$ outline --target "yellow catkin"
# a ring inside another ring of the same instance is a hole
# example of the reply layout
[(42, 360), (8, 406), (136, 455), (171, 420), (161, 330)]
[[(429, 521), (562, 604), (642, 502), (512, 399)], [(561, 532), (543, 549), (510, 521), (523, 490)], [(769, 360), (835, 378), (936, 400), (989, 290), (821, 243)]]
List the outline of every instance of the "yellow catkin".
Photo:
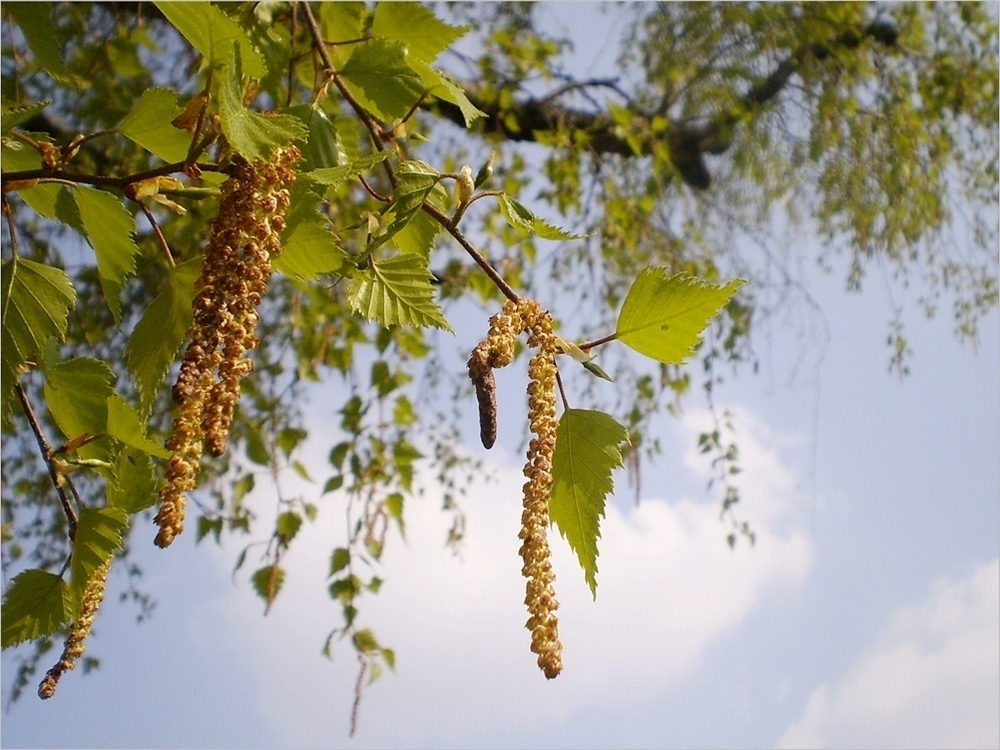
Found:
[(551, 316), (536, 302), (523, 299), (506, 303), (502, 312), (491, 317), (489, 334), (473, 351), (468, 363), (469, 375), (476, 387), (479, 402), (481, 435), (485, 447), (491, 447), (496, 436), (496, 413), (495, 386), (492, 369), (508, 365), (513, 359), (517, 336), (527, 329), (529, 347), (538, 351), (529, 361), (529, 427), (534, 436), (530, 441), (524, 473), (528, 481), (524, 484), (521, 541), (522, 573), (527, 580), (525, 601), (530, 615), (525, 625), (531, 633), (531, 649), (537, 656), (539, 667), (550, 680), (562, 671), (562, 645), (559, 639), (556, 612), (558, 606), (553, 585), (555, 577), (551, 564), (547, 535), (552, 477), (552, 461), (556, 439), (556, 373), (555, 356), (558, 351), (558, 338), (553, 334)]
[(185, 493), (195, 489), (203, 450), (220, 457), (226, 450), (231, 420), (240, 395), (240, 381), (254, 369), (246, 354), (259, 344), (255, 332), (259, 316), (257, 311), (272, 272), (270, 260), (281, 252), (280, 235), (285, 226), (284, 214), (289, 204), (289, 189), (296, 177), (291, 165), (301, 157), (298, 149), (292, 146), (277, 152), (270, 162), (258, 161), (251, 164), (238, 155), (233, 157), (228, 180), (223, 184), (218, 215), (211, 227), (193, 307), (193, 322), (180, 371), (172, 392), (178, 411), (166, 447), (172, 454), (166, 477), (168, 482), (160, 494), (160, 508), (155, 520), (160, 528), (154, 543), (165, 548), (183, 531)]
[(104, 597), (107, 579), (113, 558), (110, 558), (95, 570), (84, 591), (78, 619), (74, 623), (67, 638), (59, 661), (47, 672), (38, 689), (38, 696), (43, 699), (51, 698), (55, 693), (58, 682), (64, 672), (72, 670), (75, 666), (77, 661), (84, 653), (86, 640), (90, 633), (96, 616)]
[(551, 553), (547, 540), (547, 531), (550, 523), (549, 504), (552, 482), (552, 460), (556, 443), (556, 365), (557, 339), (553, 333), (551, 317), (534, 302), (523, 303), (520, 311), (529, 334), (528, 346), (539, 351), (529, 360), (529, 427), (534, 436), (530, 441), (524, 471), (527, 481), (523, 487), (522, 527), (518, 537), (523, 541), (520, 552), (523, 562), (522, 573), (527, 580), (525, 601), (530, 615), (525, 625), (532, 632), (531, 649), (538, 657), (538, 665), (549, 680), (558, 676), (562, 669), (562, 646), (558, 633), (558, 621), (555, 613), (558, 607), (553, 585), (555, 577), (551, 564)]

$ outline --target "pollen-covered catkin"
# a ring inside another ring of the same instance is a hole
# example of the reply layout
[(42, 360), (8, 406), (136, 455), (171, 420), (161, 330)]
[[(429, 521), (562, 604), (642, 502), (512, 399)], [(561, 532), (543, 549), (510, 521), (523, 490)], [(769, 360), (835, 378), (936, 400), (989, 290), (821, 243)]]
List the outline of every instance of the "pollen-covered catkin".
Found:
[(43, 699), (51, 698), (55, 693), (58, 682), (64, 672), (71, 670), (75, 667), (77, 661), (84, 653), (86, 640), (92, 628), (94, 620), (104, 597), (107, 578), (113, 558), (109, 558), (95, 570), (84, 590), (78, 618), (74, 623), (66, 640), (60, 659), (46, 674), (38, 688), (38, 696)]
[(531, 650), (538, 655), (537, 663), (548, 679), (556, 678), (562, 669), (562, 645), (558, 635), (557, 602), (553, 585), (555, 578), (550, 559), (551, 553), (547, 540), (549, 521), (549, 504), (552, 482), (552, 460), (555, 450), (557, 426), (556, 411), (556, 364), (557, 339), (552, 331), (551, 316), (540, 308), (536, 302), (529, 301), (522, 304), (520, 311), (525, 326), (529, 332), (528, 346), (539, 351), (529, 361), (529, 427), (534, 436), (530, 441), (524, 473), (528, 480), (524, 485), (520, 554), (523, 560), (522, 573), (527, 580), (525, 602), (529, 611), (526, 627), (532, 632)]
[(165, 447), (173, 453), (167, 472), (167, 484), (160, 493), (161, 506), (155, 520), (160, 528), (154, 543), (166, 548), (183, 529), (185, 493), (195, 489), (203, 450), (220, 457), (226, 450), (231, 420), (240, 395), (240, 381), (254, 369), (246, 354), (259, 344), (255, 332), (259, 316), (257, 311), (271, 275), (271, 259), (281, 252), (280, 235), (285, 226), (284, 214), (289, 204), (289, 189), (296, 179), (292, 164), (301, 157), (297, 147), (291, 146), (276, 152), (271, 161), (248, 162), (238, 155), (233, 156), (228, 180), (223, 184), (218, 216), (211, 225), (196, 296), (193, 302), (193, 325), (188, 334), (189, 341), (172, 394), (179, 410)]

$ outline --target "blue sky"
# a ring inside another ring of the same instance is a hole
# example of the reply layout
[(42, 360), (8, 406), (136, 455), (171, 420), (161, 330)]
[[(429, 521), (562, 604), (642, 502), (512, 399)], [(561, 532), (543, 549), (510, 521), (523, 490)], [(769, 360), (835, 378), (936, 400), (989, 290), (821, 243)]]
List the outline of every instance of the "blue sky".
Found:
[[(229, 577), (239, 546), (217, 547), (186, 534), (166, 552), (141, 543), (153, 530), (138, 528), (135, 547), (159, 603), (153, 619), (136, 627), (132, 608), (107, 601), (89, 647), (103, 665), (91, 675), (67, 674), (55, 698), (43, 703), (29, 694), (1, 717), (0, 744), (6, 747), (681, 747), (737, 746), (832, 747), (996, 746), (1000, 741), (1000, 469), (1000, 383), (997, 314), (986, 318), (977, 346), (955, 340), (946, 316), (927, 322), (912, 303), (917, 294), (896, 288), (891, 299), (876, 275), (864, 294), (845, 294), (841, 278), (814, 270), (809, 261), (800, 273), (824, 315), (826, 342), (803, 336), (799, 325), (774, 321), (760, 374), (728, 378), (715, 400), (734, 413), (741, 458), (741, 512), (757, 530), (757, 545), (729, 550), (718, 514), (718, 493), (704, 490), (710, 469), (693, 448), (709, 417), (696, 397), (689, 400), (681, 417), (658, 424), (665, 455), (643, 469), (643, 502), (636, 508), (623, 473), (602, 530), (598, 599), (594, 603), (570, 552), (553, 534), (565, 672), (551, 683), (541, 676), (528, 649), (518, 546), (521, 424), (509, 416), (494, 451), (468, 450), (488, 460), (496, 481), (483, 484), (467, 498), (468, 535), (459, 558), (441, 546), (448, 526), (431, 481), (425, 498), (407, 505), (408, 544), (394, 537), (382, 562), (386, 585), (364, 607), (362, 617), (397, 654), (397, 669), (366, 691), (358, 736), (346, 737), (356, 666), (346, 646), (328, 663), (318, 652), (340, 614), (324, 590), (328, 556), (343, 534), (341, 506), (329, 498), (289, 552), (287, 584), (267, 618), (244, 575)], [(904, 304), (914, 359), (903, 381), (888, 373), (887, 325), (896, 304)], [(449, 310), (472, 332), (485, 331), (489, 311)], [(524, 387), (516, 366), (498, 376), (502, 397)], [(588, 61), (590, 75), (614, 61), (613, 49)], [(338, 399), (312, 398), (319, 421)], [(323, 462), (329, 446), (320, 438), (307, 459)], [(568, 25), (594, 19), (580, 12), (560, 17)], [(259, 492), (255, 501), (265, 510), (274, 500)], [(9, 682), (10, 655), (3, 655), (4, 685)], [(578, 46), (601, 51), (601, 39)]]

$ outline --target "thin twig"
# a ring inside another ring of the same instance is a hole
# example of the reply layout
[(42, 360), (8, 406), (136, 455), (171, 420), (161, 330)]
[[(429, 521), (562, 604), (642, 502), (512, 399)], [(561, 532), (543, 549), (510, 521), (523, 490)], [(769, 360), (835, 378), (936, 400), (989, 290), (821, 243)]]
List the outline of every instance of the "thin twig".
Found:
[(19, 246), (17, 238), (16, 228), (12, 213), (6, 194), (2, 194), (2, 209), (7, 221), (11, 240), (11, 244), (12, 254), (15, 259), (19, 256)]
[(452, 225), (450, 217), (428, 202), (424, 202), (422, 207), (425, 212), (440, 223), (462, 246), (508, 299), (515, 302), (519, 301), (520, 297), (495, 269), (475, 248), (458, 228)]
[(137, 201), (143, 212), (146, 216), (152, 227), (160, 243), (170, 267), (174, 267), (175, 263), (168, 244), (161, 230), (152, 213), (146, 205), (141, 201)]
[(566, 392), (565, 391), (563, 382), (559, 371), (557, 368), (556, 373), (556, 380), (562, 401), (563, 402), (564, 410), (568, 411), (570, 408)]
[(53, 452), (37, 420), (23, 387), (20, 383), (15, 383), (15, 389), (29, 423), (34, 434), (41, 453), (60, 500), (62, 507), (67, 519), (70, 540), (74, 542), (78, 521), (78, 516), (66, 494), (64, 486), (68, 481), (56, 468), (52, 460)]
[(364, 176), (365, 175), (359, 173), (358, 178), (366, 190), (372, 197), (381, 202), (390, 203), (391, 199), (378, 193), (368, 182)]
[[(38, 169), (4, 173), (0, 179), (4, 192), (8, 191), (7, 184), (32, 180), (43, 182), (77, 183), (122, 189), (131, 184), (150, 178), (182, 172), (188, 165), (187, 160), (160, 166), (156, 168), (124, 177), (112, 177), (100, 175), (90, 175), (60, 170)], [(200, 169), (206, 171), (223, 171), (221, 166), (213, 164), (198, 164)]]

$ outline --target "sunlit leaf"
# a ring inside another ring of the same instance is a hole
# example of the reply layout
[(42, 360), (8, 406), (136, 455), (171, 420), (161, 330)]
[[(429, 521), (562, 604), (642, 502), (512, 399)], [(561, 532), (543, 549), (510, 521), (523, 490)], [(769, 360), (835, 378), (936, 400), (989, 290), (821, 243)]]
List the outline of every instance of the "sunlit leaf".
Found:
[(113, 386), (114, 376), (108, 364), (100, 360), (87, 357), (79, 357), (60, 362), (50, 361), (47, 356), (44, 369), (45, 381), (43, 392), (46, 404), (53, 419), (65, 436), (71, 439), (87, 434), (96, 436), (104, 432), (108, 422), (108, 400), (114, 393)]
[(264, 115), (248, 110), (243, 103), (244, 90), (242, 60), (240, 49), (234, 46), (233, 54), (217, 76), (220, 120), (223, 132), (232, 147), (248, 160), (269, 159), (274, 148), (283, 147), (293, 141), (306, 139), (309, 135), (306, 127), (299, 118), (291, 115)]
[(364, 44), (356, 45), (349, 58), (339, 72), (359, 101), (380, 118), (390, 121), (404, 116), (423, 91), (423, 83), (415, 71), (406, 62), (406, 46), (401, 42), (382, 39), (374, 39)]
[(0, 307), (2, 311), (2, 343), (0, 349), (3, 413), (4, 420), (9, 413), (9, 403), (18, 375), (18, 369), (23, 363), (40, 355), (48, 338), (55, 337), (61, 340), (65, 334), (68, 314), (75, 301), (75, 292), (65, 272), (60, 269), (24, 259), (13, 258), (0, 264)]
[[(13, 105), (9, 103), (5, 103), (2, 114), (2, 126), (0, 126), (0, 133), (6, 135), (14, 128), (28, 121), (33, 117), (41, 112), (53, 102), (50, 100), (46, 100), (29, 104)], [(11, 169), (4, 163), (4, 170)]]
[(468, 28), (454, 27), (438, 19), (428, 7), (415, 2), (388, 2), (378, 4), (375, 9), (372, 31), (374, 37), (400, 41), (405, 44), (410, 57), (430, 63), (444, 50), (467, 32)]
[(255, 591), (266, 602), (265, 613), (269, 611), (271, 605), (276, 598), (283, 584), (285, 577), (285, 570), (276, 564), (272, 564), (258, 569), (251, 578), (251, 582)]
[(258, 79), (266, 74), (264, 59), (253, 46), (249, 38), (235, 21), (208, 2), (199, 3), (189, 2), (154, 2), (157, 7), (167, 19), (188, 41), (199, 52), (212, 64), (225, 64), (232, 52), (234, 43), (238, 44), (246, 74)]
[(178, 94), (170, 89), (160, 88), (152, 88), (144, 91), (131, 110), (116, 129), (131, 140), (167, 162), (180, 162), (186, 157), (191, 142), (191, 134), (175, 127), (170, 123), (184, 110), (178, 102)]
[(107, 422), (106, 433), (111, 437), (129, 446), (158, 457), (166, 459), (170, 458), (170, 452), (147, 438), (145, 434), (145, 428), (138, 413), (125, 400), (120, 394), (114, 394), (107, 400)]
[(158, 499), (157, 491), (159, 472), (154, 469), (148, 453), (134, 448), (126, 448), (118, 454), (112, 473), (114, 480), (108, 482), (107, 493), (108, 506), (119, 509), (129, 514), (133, 514), (155, 505)]
[(567, 240), (584, 238), (586, 235), (575, 234), (564, 229), (557, 227), (538, 217), (521, 203), (504, 192), (499, 197), (499, 203), (502, 214), (509, 224), (514, 227), (532, 233), (543, 239), (552, 240)]
[(399, 164), (396, 172), (397, 184), (393, 194), (395, 199), (387, 211), (393, 217), (382, 233), (372, 239), (368, 249), (372, 250), (390, 241), (411, 222), (441, 177), (439, 172), (425, 162), (417, 160), (408, 160)]
[(434, 299), (426, 258), (411, 254), (406, 254), (376, 262), (373, 258), (368, 268), (360, 272), (351, 285), (349, 296), (353, 309), (367, 319), (376, 321), (385, 326), (406, 325), (421, 327), (431, 326), (448, 330), (452, 330)]
[(600, 522), (605, 513), (606, 496), (613, 491), (612, 472), (624, 464), (620, 445), (629, 443), (628, 431), (608, 415), (598, 411), (570, 409), (562, 414), (557, 432), (557, 441), (552, 463), (553, 481), (550, 504), (551, 519), (577, 556), (592, 594), (596, 599), (598, 543), (600, 536)]
[(106, 301), (117, 324), (121, 322), (121, 291), (126, 278), (135, 272), (135, 257), (140, 251), (132, 237), (135, 227), (134, 217), (126, 209), (118, 198), (108, 192), (77, 186), (73, 193), (87, 241), (95, 251), (98, 270)]
[(1, 627), (0, 632), (0, 647), (7, 648), (26, 641), (50, 635), (56, 632), (60, 626), (73, 618), (73, 600), (68, 585), (60, 576), (38, 569), (30, 569), (22, 572), (14, 578), (5, 594), (0, 612)]
[(76, 78), (63, 62), (61, 46), (52, 18), (51, 6), (24, 2), (9, 2), (3, 6), (14, 18), (37, 61), (48, 74), (61, 83), (72, 86), (76, 86)]
[(71, 588), (75, 602), (79, 602), (87, 583), (97, 568), (107, 561), (122, 544), (123, 534), (129, 524), (128, 515), (122, 508), (107, 507), (98, 509), (92, 508), (81, 508), (70, 564), (71, 576)]
[(302, 178), (327, 186), (335, 186), (362, 173), (366, 172), (378, 165), (391, 155), (387, 150), (370, 154), (338, 167), (317, 169), (303, 174)]
[(140, 414), (146, 414), (193, 320), (191, 306), (194, 295), (194, 285), (200, 271), (202, 257), (198, 257), (171, 269), (169, 278), (165, 287), (147, 307), (132, 333), (126, 346), (124, 356), (126, 366), (134, 379), (140, 395)]
[(730, 299), (745, 281), (738, 279), (721, 286), (711, 284), (686, 274), (669, 275), (665, 268), (651, 267), (641, 272), (630, 289), (620, 312), (616, 329), (617, 339), (639, 353), (666, 364), (679, 364), (693, 354), (708, 323)]
[(298, 141), (302, 157), (296, 168), (303, 171), (332, 168), (345, 163), (347, 158), (338, 133), (324, 111), (317, 106), (309, 105), (301, 105), (282, 110), (282, 114), (295, 116), (303, 122), (307, 131), (306, 139)]

